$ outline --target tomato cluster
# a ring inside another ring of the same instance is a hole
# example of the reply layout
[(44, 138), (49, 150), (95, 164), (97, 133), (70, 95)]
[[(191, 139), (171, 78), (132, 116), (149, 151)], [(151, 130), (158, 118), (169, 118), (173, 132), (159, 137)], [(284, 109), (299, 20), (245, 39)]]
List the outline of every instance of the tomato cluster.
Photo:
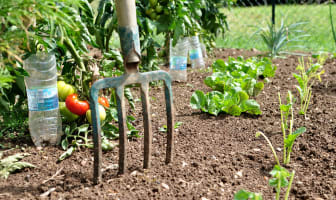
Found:
[[(68, 121), (71, 122), (76, 120), (81, 116), (86, 115), (87, 120), (91, 123), (92, 123), (90, 106), (87, 100), (80, 100), (77, 93), (76, 93), (75, 89), (72, 85), (68, 84), (63, 81), (57, 81), (58, 95), (61, 102), (59, 102), (59, 106), (61, 115)], [(101, 121), (105, 120), (106, 116), (106, 112), (104, 107), (109, 108), (109, 104), (108, 99), (102, 96), (98, 98), (99, 105), (99, 109), (100, 119)]]

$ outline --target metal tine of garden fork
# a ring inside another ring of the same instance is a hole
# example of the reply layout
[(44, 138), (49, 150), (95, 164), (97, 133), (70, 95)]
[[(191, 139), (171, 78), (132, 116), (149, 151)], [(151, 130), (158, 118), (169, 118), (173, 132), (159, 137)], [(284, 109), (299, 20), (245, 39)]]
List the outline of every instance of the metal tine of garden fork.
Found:
[(171, 162), (173, 158), (174, 122), (172, 84), (171, 76), (165, 71), (160, 70), (156, 71), (141, 73), (137, 72), (137, 73), (124, 74), (123, 76), (112, 78), (106, 78), (96, 81), (92, 86), (90, 92), (90, 106), (92, 110), (91, 114), (92, 118), (94, 149), (94, 179), (93, 177), (94, 184), (98, 184), (101, 180), (102, 175), (101, 172), (102, 159), (101, 138), (101, 131), (98, 104), (98, 94), (100, 89), (109, 88), (115, 88), (117, 101), (119, 132), (119, 169), (118, 173), (121, 174), (125, 173), (126, 166), (127, 148), (126, 113), (125, 109), (124, 90), (125, 86), (138, 83), (141, 83), (141, 94), (143, 111), (144, 131), (144, 159), (143, 168), (150, 168), (151, 164), (152, 140), (152, 130), (149, 97), (149, 82), (163, 80), (165, 84), (165, 95), (167, 118), (167, 142), (165, 163), (167, 164)]

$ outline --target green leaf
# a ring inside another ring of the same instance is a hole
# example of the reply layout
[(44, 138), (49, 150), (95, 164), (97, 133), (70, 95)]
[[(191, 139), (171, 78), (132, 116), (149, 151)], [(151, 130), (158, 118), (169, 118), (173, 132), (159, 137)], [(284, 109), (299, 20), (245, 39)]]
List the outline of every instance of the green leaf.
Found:
[(298, 81), (300, 88), (304, 88), (304, 82), (301, 76), (295, 73), (293, 73), (294, 78)]
[(251, 99), (243, 101), (240, 105), (242, 112), (247, 112), (251, 114), (260, 115), (262, 113), (260, 109), (260, 105), (254, 100)]
[(112, 150), (117, 146), (119, 145), (115, 144), (112, 144), (106, 137), (102, 137), (102, 142), (101, 147), (102, 145), (102, 150), (107, 151)]
[(234, 105), (232, 106), (227, 110), (228, 114), (235, 116), (240, 116), (242, 111), (242, 110), (238, 105)]
[(254, 85), (253, 96), (257, 96), (264, 88), (264, 83), (262, 82), (258, 82)]
[(244, 101), (249, 99), (249, 98), (248, 94), (244, 91), (239, 91), (238, 93), (240, 100), (239, 99), (239, 104)]
[(66, 138), (62, 140), (61, 145), (62, 149), (65, 150), (68, 148), (69, 142), (68, 144), (68, 139)]
[(192, 109), (199, 109), (204, 108), (204, 107), (206, 103), (206, 98), (203, 92), (199, 90), (197, 90), (192, 94), (191, 98), (190, 103)]
[(8, 157), (1, 160), (0, 161), (0, 177), (7, 179), (10, 173), (29, 167), (30, 168), (32, 168), (37, 167), (29, 163), (25, 162), (20, 162), (21, 159), (29, 155), (31, 155), (27, 153), (19, 153)]
[(25, 157), (31, 155), (27, 153), (20, 153), (10, 156), (7, 157), (1, 160), (0, 161), (0, 166), (9, 166), (9, 165), (18, 161)]
[(72, 146), (59, 157), (58, 161), (62, 161), (72, 155), (72, 154), (76, 148), (73, 146)]
[(248, 199), (255, 200), (262, 200), (262, 195), (258, 193), (255, 193), (244, 190), (241, 190), (237, 192), (234, 196), (234, 200), (250, 200)]
[(306, 131), (306, 128), (305, 127), (302, 127), (298, 128), (298, 129), (294, 131), (294, 133), (288, 135), (286, 139), (284, 141), (286, 149), (287, 147), (288, 149), (289, 150), (287, 151), (292, 152), (292, 147), (297, 137)]
[(273, 178), (269, 180), (269, 185), (273, 187), (277, 187), (280, 181), (280, 186), (283, 187), (287, 187), (289, 182), (288, 183), (287, 177), (291, 176), (290, 175), (290, 173), (284, 168), (278, 165), (275, 165), (273, 169), (270, 173)]
[(133, 96), (131, 91), (130, 88), (125, 88), (124, 93), (124, 95), (128, 101), (132, 109), (135, 109), (135, 105)]
[(174, 126), (174, 129), (176, 129), (180, 127), (183, 123), (184, 122), (179, 122), (181, 121), (177, 122), (176, 122)]

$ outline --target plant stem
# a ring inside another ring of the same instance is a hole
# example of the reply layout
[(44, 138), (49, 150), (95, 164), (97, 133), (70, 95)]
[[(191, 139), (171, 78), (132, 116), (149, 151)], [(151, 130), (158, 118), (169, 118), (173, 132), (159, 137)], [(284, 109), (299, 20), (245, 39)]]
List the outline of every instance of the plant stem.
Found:
[[(293, 103), (292, 98), (292, 96), (290, 96), (290, 105), (291, 105), (290, 109), (291, 113), (291, 117), (289, 131), (289, 135), (292, 135), (293, 131), (294, 117), (294, 113), (292, 103)], [(286, 150), (288, 151), (285, 161), (284, 159), (284, 164), (288, 164), (290, 161), (290, 151), (291, 147), (284, 147), (289, 149)]]
[(85, 67), (84, 63), (82, 59), (76, 50), (76, 48), (74, 46), (72, 42), (69, 38), (65, 37), (64, 42), (64, 44), (70, 52), (72, 56), (75, 60), (76, 64), (80, 67), (81, 70), (86, 71), (87, 71)]
[(305, 101), (304, 111), (306, 117), (306, 114), (309, 104), (311, 97), (312, 92), (310, 88), (309, 91), (306, 102)]
[(278, 165), (281, 166), (279, 160), (275, 151), (272, 145), (272, 144), (265, 134), (261, 132), (259, 132), (265, 139), (268, 143), (268, 144), (270, 147), (273, 153), (275, 159)]
[(279, 200), (280, 198), (281, 187), (281, 183), (280, 179), (279, 179), (276, 190), (276, 200)]
[(288, 184), (287, 190), (285, 196), (285, 200), (288, 200), (289, 195), (294, 178), (295, 172), (294, 170), (291, 174), (289, 185)]
[[(284, 121), (283, 113), (280, 107), (281, 121), (281, 127), (283, 134), (283, 153), (284, 151), (283, 156), (284, 161), (285, 163), (286, 155), (286, 151), (285, 142), (284, 142), (286, 138), (286, 133)], [(278, 94), (280, 106), (282, 105), (280, 92), (278, 92)]]

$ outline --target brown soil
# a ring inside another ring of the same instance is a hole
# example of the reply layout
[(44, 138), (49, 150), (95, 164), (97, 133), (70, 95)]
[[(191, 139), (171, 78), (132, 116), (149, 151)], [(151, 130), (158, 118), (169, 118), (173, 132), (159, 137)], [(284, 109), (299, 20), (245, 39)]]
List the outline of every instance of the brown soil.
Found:
[[(60, 149), (51, 146), (38, 151), (31, 143), (25, 144), (25, 148), (12, 150), (4, 154), (9, 155), (19, 152), (26, 152), (32, 155), (23, 160), (38, 166), (34, 169), (27, 169), (9, 176), (7, 180), (0, 179), (0, 199), (41, 199), (40, 195), (49, 190), (51, 191), (47, 198), (54, 199), (200, 199), (233, 199), (234, 193), (241, 189), (262, 193), (265, 200), (274, 199), (275, 195), (274, 189), (268, 186), (269, 174), (275, 163), (271, 152), (264, 139), (255, 139), (255, 131), (263, 131), (271, 140), (281, 159), (282, 137), (280, 126), (280, 117), (277, 91), (281, 91), (283, 99), (289, 89), (297, 96), (295, 87), (296, 81), (292, 76), (297, 64), (298, 56), (289, 56), (285, 59), (275, 59), (274, 62), (278, 67), (276, 75), (257, 98), (263, 112), (262, 116), (253, 116), (245, 114), (239, 117), (230, 116), (222, 114), (217, 117), (191, 109), (189, 105), (190, 97), (195, 90), (211, 91), (203, 83), (204, 78), (210, 74), (209, 72), (189, 71), (187, 83), (174, 83), (173, 88), (176, 111), (176, 121), (184, 122), (176, 132), (173, 163), (164, 165), (166, 139), (164, 133), (158, 131), (166, 122), (164, 106), (163, 90), (159, 86), (150, 90), (153, 119), (153, 146), (152, 167), (148, 170), (142, 170), (143, 154), (143, 138), (128, 141), (127, 173), (121, 176), (117, 176), (118, 148), (103, 154), (103, 182), (95, 187), (92, 183), (93, 173), (93, 150), (85, 149), (77, 151), (69, 158), (57, 164), (58, 157), (64, 152)], [(326, 73), (322, 77), (322, 82), (314, 86), (312, 98), (307, 117), (297, 115), (295, 121), (295, 128), (302, 126), (307, 127), (307, 132), (298, 138), (294, 146), (290, 164), (287, 168), (296, 172), (290, 199), (336, 199), (336, 60), (328, 60), (325, 66)], [(225, 59), (229, 56), (235, 56), (242, 55), (246, 57), (259, 54), (257, 52), (231, 49), (215, 51), (215, 57)], [(135, 124), (137, 128), (143, 132), (141, 115), (139, 115)], [(141, 106), (139, 102), (136, 109), (137, 115), (141, 113)], [(59, 175), (52, 177), (59, 170)]]

